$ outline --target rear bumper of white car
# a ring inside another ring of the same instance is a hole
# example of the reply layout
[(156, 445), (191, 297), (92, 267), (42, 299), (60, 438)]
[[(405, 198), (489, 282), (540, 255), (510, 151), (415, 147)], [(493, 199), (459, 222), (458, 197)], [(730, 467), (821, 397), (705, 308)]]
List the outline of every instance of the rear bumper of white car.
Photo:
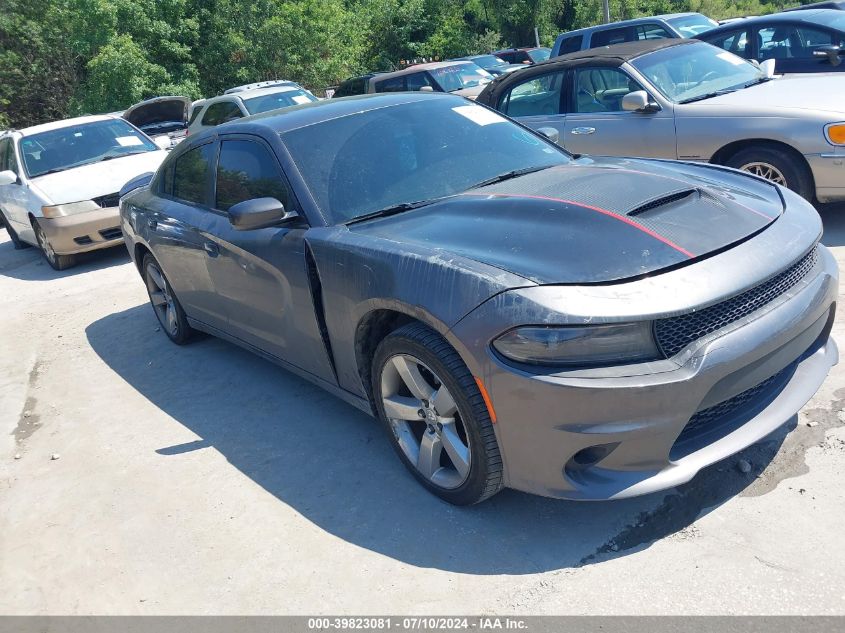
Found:
[(122, 244), (122, 232), (120, 226), (119, 212), (117, 207), (109, 207), (93, 211), (56, 218), (39, 218), (39, 222), (51, 246), (56, 253), (64, 255), (74, 254), (96, 250)]

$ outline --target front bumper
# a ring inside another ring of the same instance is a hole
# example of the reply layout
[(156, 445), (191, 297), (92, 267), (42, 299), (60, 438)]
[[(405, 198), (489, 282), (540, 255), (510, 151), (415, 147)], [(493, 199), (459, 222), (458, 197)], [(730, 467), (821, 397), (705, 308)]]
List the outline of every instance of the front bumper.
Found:
[(120, 223), (119, 211), (117, 207), (109, 207), (93, 211), (55, 218), (39, 218), (39, 222), (50, 244), (56, 253), (66, 255), (91, 251), (118, 245), (123, 242), (123, 238)]
[[(838, 350), (830, 336), (838, 290), (838, 268), (832, 255), (821, 245), (814, 269), (795, 287), (749, 315), (693, 343), (671, 359), (636, 365), (595, 370), (541, 372), (517, 368), (499, 360), (490, 348), (491, 335), (501, 324), (482, 332), (481, 324), (516, 305), (528, 322), (535, 322), (531, 311), (543, 303), (570, 306), (589, 304), (577, 320), (588, 323), (589, 315), (606, 314), (612, 305), (631, 313), (617, 315), (619, 320), (628, 319), (648, 305), (676, 303), (675, 308), (654, 307), (664, 314), (680, 313), (686, 287), (696, 293), (695, 284), (711, 294), (719, 283), (727, 285), (742, 263), (753, 278), (755, 265), (768, 268), (777, 256), (794, 262), (801, 254), (790, 250), (804, 241), (801, 231), (785, 217), (755, 240), (764, 241), (768, 254), (749, 259), (754, 250), (735, 249), (685, 269), (630, 284), (626, 292), (608, 287), (525, 289), (506, 294), (459, 323), (451, 331), (472, 372), (486, 384), (498, 419), (495, 427), (509, 487), (549, 497), (585, 500), (615, 499), (650, 493), (689, 481), (700, 469), (746, 448), (790, 420), (815, 393), (838, 358)], [(719, 411), (718, 404), (728, 412), (691, 434), (688, 425), (695, 414)], [(769, 250), (769, 239), (781, 244), (781, 251)], [(781, 231), (797, 238), (788, 246)]]
[(845, 152), (840, 148), (831, 148), (830, 152), (821, 154), (805, 155), (814, 178), (816, 189), (816, 198), (823, 203), (836, 202), (845, 200)]

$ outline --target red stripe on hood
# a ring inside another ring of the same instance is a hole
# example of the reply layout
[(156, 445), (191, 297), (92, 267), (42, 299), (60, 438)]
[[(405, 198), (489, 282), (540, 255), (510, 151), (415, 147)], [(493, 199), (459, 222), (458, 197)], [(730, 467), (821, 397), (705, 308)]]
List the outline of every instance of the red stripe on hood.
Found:
[(526, 194), (484, 193), (471, 193), (465, 192), (459, 195), (489, 197), (510, 197), (523, 198), (552, 201), (576, 206), (594, 211), (612, 217), (629, 225), (647, 234), (690, 258), (696, 257), (695, 255), (667, 238), (644, 226), (635, 222), (624, 216), (609, 210), (583, 203), (565, 199), (545, 196)]

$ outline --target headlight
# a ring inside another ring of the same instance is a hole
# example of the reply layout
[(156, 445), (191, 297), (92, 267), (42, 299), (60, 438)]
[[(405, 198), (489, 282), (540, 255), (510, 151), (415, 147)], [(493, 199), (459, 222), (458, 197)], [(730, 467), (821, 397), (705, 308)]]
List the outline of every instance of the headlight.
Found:
[(563, 366), (614, 365), (657, 359), (661, 357), (654, 342), (650, 321), (620, 324), (587, 326), (531, 326), (521, 327), (508, 331), (493, 342), (494, 348), (505, 357), (517, 362), (540, 365)]
[(57, 218), (84, 212), (93, 211), (101, 208), (96, 202), (89, 200), (83, 201), (42, 207), (42, 213), (45, 218)]
[(836, 145), (845, 145), (845, 123), (828, 124), (825, 129), (825, 134), (829, 143)]

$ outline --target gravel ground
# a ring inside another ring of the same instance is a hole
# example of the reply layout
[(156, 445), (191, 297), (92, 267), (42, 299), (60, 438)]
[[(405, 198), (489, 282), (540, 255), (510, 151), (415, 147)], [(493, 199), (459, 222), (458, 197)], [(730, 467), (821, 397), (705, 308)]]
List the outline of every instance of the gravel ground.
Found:
[[(701, 473), (694, 481), (668, 493), (617, 502), (582, 504), (549, 500), (507, 490), (479, 507), (455, 509), (427, 494), (406, 474), (372, 419), (305, 382), (236, 347), (210, 337), (180, 349), (159, 332), (139, 278), (122, 248), (94, 254), (64, 274), (52, 271), (33, 248), (15, 252), (4, 231), (0, 234), (0, 611), (4, 614), (432, 614), (474, 613), (545, 614), (845, 614), (845, 551), (840, 544), (845, 512), (845, 362), (836, 367), (814, 399), (779, 434)], [(845, 266), (845, 209), (825, 210), (826, 242)], [(845, 351), (842, 310), (833, 334)]]

